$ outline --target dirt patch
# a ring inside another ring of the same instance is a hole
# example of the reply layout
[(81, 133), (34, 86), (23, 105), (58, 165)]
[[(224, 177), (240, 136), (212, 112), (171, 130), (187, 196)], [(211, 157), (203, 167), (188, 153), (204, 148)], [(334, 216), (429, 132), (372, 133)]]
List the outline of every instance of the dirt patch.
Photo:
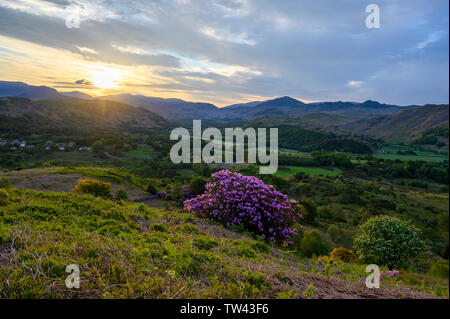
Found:
[[(322, 275), (305, 272), (287, 267), (280, 264), (274, 265), (246, 260), (242, 262), (242, 267), (254, 272), (262, 272), (265, 276), (265, 280), (270, 283), (272, 288), (276, 291), (285, 292), (292, 291), (296, 298), (305, 299), (304, 293), (312, 282), (314, 288), (313, 296), (308, 298), (321, 299), (433, 299), (438, 298), (433, 295), (404, 288), (394, 289), (390, 288), (370, 289), (366, 287), (363, 279), (357, 282), (353, 282), (335, 278), (328, 278)], [(278, 296), (274, 295), (269, 298), (275, 298)]]
[[(51, 172), (55, 170), (51, 168), (49, 169), (34, 169), (0, 174), (0, 176), (9, 178), (12, 184), (19, 189), (29, 189), (43, 191), (66, 192), (71, 192), (79, 179), (90, 178), (77, 174), (56, 174)], [(144, 197), (148, 195), (142, 191), (125, 184), (117, 184), (111, 183), (111, 186), (113, 193), (121, 188), (127, 191), (129, 200), (133, 200)]]

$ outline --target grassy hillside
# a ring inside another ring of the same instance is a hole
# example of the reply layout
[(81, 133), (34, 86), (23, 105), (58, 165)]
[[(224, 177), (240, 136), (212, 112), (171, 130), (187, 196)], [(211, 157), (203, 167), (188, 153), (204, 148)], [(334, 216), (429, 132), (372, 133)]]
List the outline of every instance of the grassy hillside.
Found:
[(361, 120), (341, 126), (342, 129), (349, 130), (358, 134), (362, 134), (384, 139), (388, 141), (411, 141), (415, 137), (419, 136), (423, 132), (432, 128), (439, 127), (448, 127), (449, 123), (449, 105), (427, 105), (425, 106), (406, 110), (390, 116), (379, 117), (368, 120)]
[(47, 134), (68, 136), (72, 135), (83, 136), (105, 132), (133, 132), (168, 126), (168, 122), (158, 115), (147, 110), (116, 102), (93, 100), (69, 99), (71, 98), (35, 101), (19, 98), (0, 98), (0, 133), (8, 135), (21, 136), (35, 134)]
[[(436, 295), (445, 295), (444, 287), (448, 282), (406, 272), (400, 274), (402, 281), (383, 279), (381, 289), (366, 289), (364, 283), (364, 265), (340, 263), (334, 266), (332, 275), (325, 276), (323, 266), (314, 259), (302, 259), (281, 248), (271, 247), (244, 234), (233, 232), (181, 212), (154, 209), (141, 204), (120, 204), (87, 195), (8, 189), (8, 199), (0, 207), (0, 297), (5, 298), (121, 298), (125, 297), (168, 298), (430, 298)], [(76, 264), (80, 266), (81, 289), (67, 289), (63, 283), (67, 275), (65, 269), (68, 264)]]

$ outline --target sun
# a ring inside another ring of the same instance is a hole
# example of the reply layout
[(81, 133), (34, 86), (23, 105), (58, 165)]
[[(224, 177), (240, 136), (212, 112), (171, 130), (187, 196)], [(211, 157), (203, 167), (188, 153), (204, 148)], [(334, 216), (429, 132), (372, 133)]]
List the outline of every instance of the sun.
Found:
[(104, 69), (97, 70), (93, 70), (91, 73), (91, 79), (93, 84), (97, 87), (103, 89), (109, 89), (117, 87), (122, 77), (122, 73), (120, 70), (109, 68), (102, 68)]

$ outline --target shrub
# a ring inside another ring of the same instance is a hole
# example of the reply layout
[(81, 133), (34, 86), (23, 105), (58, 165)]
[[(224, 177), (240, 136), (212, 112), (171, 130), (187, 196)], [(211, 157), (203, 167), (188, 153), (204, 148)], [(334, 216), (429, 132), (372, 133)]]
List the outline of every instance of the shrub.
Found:
[(126, 190), (122, 189), (118, 189), (115, 194), (115, 199), (118, 200), (127, 200), (128, 198), (128, 194)]
[(154, 195), (157, 193), (157, 189), (151, 184), (149, 184), (146, 189), (146, 190), (149, 194)]
[(205, 191), (205, 185), (207, 184), (207, 180), (205, 178), (201, 177), (196, 177), (190, 182), (189, 187), (193, 195), (196, 196), (204, 193)]
[(171, 197), (172, 200), (177, 201), (181, 201), (184, 197), (183, 189), (181, 184), (179, 183), (175, 183), (172, 188)]
[(0, 206), (6, 206), (8, 204), (9, 200), (9, 195), (7, 191), (2, 189), (0, 189)]
[(283, 242), (287, 244), (292, 244), (291, 240), (297, 233), (296, 229), (292, 227), (296, 221), (301, 218), (302, 207), (295, 201), (289, 200), (287, 196), (275, 190), (274, 186), (268, 186), (256, 177), (250, 177), (227, 171), (221, 171), (211, 175), (215, 182), (206, 184), (206, 193), (184, 203), (186, 210), (195, 214), (221, 223), (229, 227), (234, 226), (242, 228), (273, 242)]
[(166, 226), (160, 223), (154, 223), (149, 226), (149, 230), (151, 230), (159, 232), (168, 232), (168, 230)]
[(205, 237), (199, 237), (201, 238), (196, 238), (193, 243), (196, 248), (203, 250), (209, 250), (219, 246), (219, 244), (216, 240)]
[(356, 262), (357, 260), (357, 258), (353, 251), (345, 248), (344, 247), (340, 247), (332, 250), (330, 254), (330, 258), (335, 261), (340, 260), (340, 261), (349, 262)]
[(379, 265), (386, 265), (391, 269), (394, 267), (406, 268), (409, 264), (409, 259), (418, 255), (425, 248), (425, 243), (419, 238), (420, 232), (416, 227), (407, 222), (394, 217), (386, 216), (377, 216), (370, 219), (364, 224), (360, 228), (355, 238), (354, 243), (355, 251), (361, 261), (367, 263), (371, 263)]
[(74, 187), (73, 192), (81, 194), (88, 194), (105, 198), (109, 197), (111, 192), (111, 184), (103, 182), (93, 179), (83, 179), (78, 181), (76, 186)]
[(434, 276), (449, 280), (449, 261), (447, 260), (440, 260), (433, 263), (431, 270), (431, 274)]
[(329, 219), (331, 219), (333, 216), (333, 211), (331, 207), (327, 206), (322, 206), (317, 208), (318, 214), (320, 218)]
[(300, 243), (300, 249), (302, 253), (308, 257), (310, 257), (314, 255), (323, 255), (328, 253), (329, 249), (328, 245), (323, 241), (320, 235), (317, 231), (313, 230), (310, 231), (305, 233)]
[(317, 215), (317, 210), (316, 206), (309, 201), (305, 201), (303, 200), (299, 203), (304, 207), (303, 222), (306, 224), (310, 225), (314, 225), (316, 224), (315, 220)]
[(408, 186), (411, 187), (423, 188), (427, 189), (429, 185), (426, 182), (418, 180), (410, 180), (412, 181), (408, 181)]
[(334, 225), (332, 225), (328, 227), (327, 233), (331, 239), (331, 240), (335, 242), (336, 241), (340, 238), (340, 231), (338, 227)]
[(253, 248), (258, 251), (261, 252), (266, 253), (270, 252), (269, 246), (262, 242), (257, 242), (253, 244)]
[[(440, 192), (445, 193), (449, 193), (449, 186), (445, 185), (440, 185)], [(0, 183), (0, 188), (1, 186), (1, 181)]]
[(312, 282), (308, 287), (303, 294), (306, 297), (313, 297), (314, 295), (314, 285)]
[(9, 179), (10, 178), (5, 177), (1, 177), (3, 178), (0, 178), (0, 188), (9, 188), (11, 187), (11, 183)]

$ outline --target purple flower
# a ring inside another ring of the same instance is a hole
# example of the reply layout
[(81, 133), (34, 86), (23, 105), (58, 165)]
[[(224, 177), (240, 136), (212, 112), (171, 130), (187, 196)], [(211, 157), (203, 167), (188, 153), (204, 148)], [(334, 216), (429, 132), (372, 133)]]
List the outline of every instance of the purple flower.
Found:
[(238, 224), (243, 226), (246, 230), (251, 231), (265, 239), (274, 242), (278, 242), (292, 244), (291, 239), (297, 235), (297, 231), (292, 225), (301, 219), (300, 207), (297, 201), (289, 200), (287, 196), (276, 191), (274, 187), (265, 185), (262, 181), (257, 178), (227, 171), (220, 171), (212, 175), (214, 182), (207, 184), (205, 194), (189, 200), (184, 203), (186, 210), (199, 216), (218, 221), (228, 226), (232, 224)]

